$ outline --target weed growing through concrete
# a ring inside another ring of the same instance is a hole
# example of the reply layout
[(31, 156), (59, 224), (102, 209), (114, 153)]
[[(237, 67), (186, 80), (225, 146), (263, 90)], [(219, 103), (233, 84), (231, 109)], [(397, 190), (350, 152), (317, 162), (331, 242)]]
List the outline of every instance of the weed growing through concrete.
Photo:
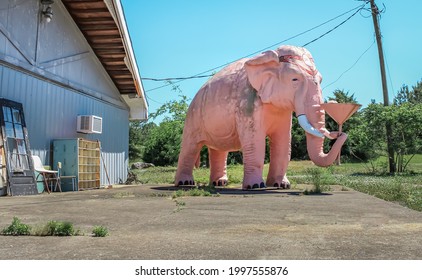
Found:
[(325, 186), (326, 180), (323, 176), (323, 172), (322, 172), (321, 168), (307, 168), (306, 173), (312, 183), (314, 187), (314, 189), (310, 190), (306, 190), (302, 193), (306, 195), (316, 194), (320, 194), (324, 191), (328, 191), (331, 189), (327, 186)]
[(178, 212), (183, 209), (186, 204), (185, 202), (177, 200), (177, 198), (190, 196), (193, 197), (200, 197), (198, 196), (208, 197), (213, 196), (218, 197), (220, 194), (216, 191), (215, 187), (214, 187), (206, 186), (208, 187), (200, 188), (196, 187), (188, 190), (180, 189), (174, 192), (173, 191), (172, 198), (176, 203), (177, 209), (173, 212)]
[(114, 193), (113, 198), (119, 199), (124, 198), (130, 198), (135, 197), (134, 193), (128, 192), (119, 192), (115, 194)]
[(179, 201), (181, 200), (174, 199), (175, 202), (177, 207), (174, 211), (176, 214), (176, 212), (180, 212), (186, 205), (187, 204), (183, 201)]
[(181, 189), (174, 192), (172, 196), (173, 200), (174, 199), (178, 197), (195, 196), (206, 196), (204, 197), (213, 196), (219, 196), (219, 195), (215, 190), (215, 188), (211, 187), (204, 188), (204, 189), (196, 187), (188, 190), (185, 190)]
[(306, 170), (307, 176), (309, 176), (312, 183), (314, 187), (314, 189), (309, 191), (307, 190), (304, 191), (305, 196), (306, 195), (311, 194), (319, 194), (322, 192), (321, 187), (321, 170), (318, 168), (310, 168)]
[(16, 217), (13, 217), (13, 221), (12, 221), (11, 225), (3, 229), (1, 233), (4, 235), (11, 235), (15, 236), (26, 235), (30, 235), (31, 233), (31, 228), (30, 226), (23, 223), (22, 223), (20, 219)]
[(44, 227), (40, 233), (41, 235), (50, 236), (69, 236), (78, 235), (79, 231), (75, 230), (73, 224), (69, 222), (54, 221), (50, 221)]
[(92, 231), (93, 237), (104, 237), (108, 235), (109, 233), (107, 228), (103, 226), (95, 226)]
[[(22, 235), (45, 236), (73, 236), (84, 235), (80, 229), (75, 229), (74, 225), (70, 222), (54, 221), (50, 221), (46, 224), (41, 226), (37, 226), (34, 228), (26, 224), (22, 223), (20, 219), (14, 216), (12, 223), (1, 231), (1, 235), (9, 235), (18, 236)], [(102, 226), (95, 226), (92, 231), (93, 237), (104, 237), (108, 235), (108, 229)], [(185, 205), (184, 203), (180, 202), (177, 207), (181, 207)]]

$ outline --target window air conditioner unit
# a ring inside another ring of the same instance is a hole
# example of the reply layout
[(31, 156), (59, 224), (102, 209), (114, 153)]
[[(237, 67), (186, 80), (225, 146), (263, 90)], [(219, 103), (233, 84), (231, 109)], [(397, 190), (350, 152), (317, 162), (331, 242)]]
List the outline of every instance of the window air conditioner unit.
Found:
[(96, 133), (101, 134), (102, 132), (102, 118), (97, 116), (91, 115), (81, 115), (77, 117), (77, 132), (86, 133)]

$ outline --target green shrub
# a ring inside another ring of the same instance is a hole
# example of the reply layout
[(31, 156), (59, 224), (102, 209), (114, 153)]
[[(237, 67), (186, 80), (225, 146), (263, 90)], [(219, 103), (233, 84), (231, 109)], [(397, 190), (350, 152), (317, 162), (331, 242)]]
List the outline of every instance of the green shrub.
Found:
[(31, 231), (31, 227), (28, 225), (22, 223), (19, 218), (15, 217), (13, 217), (13, 221), (12, 221), (11, 225), (6, 228), (3, 229), (2, 232), (3, 235), (12, 235), (16, 236), (23, 235), (30, 235)]
[(45, 230), (46, 234), (46, 235), (55, 236), (71, 236), (76, 235), (76, 232), (72, 223), (68, 222), (50, 221), (46, 226)]
[(95, 226), (92, 231), (93, 237), (104, 237), (108, 235), (108, 229), (102, 226)]

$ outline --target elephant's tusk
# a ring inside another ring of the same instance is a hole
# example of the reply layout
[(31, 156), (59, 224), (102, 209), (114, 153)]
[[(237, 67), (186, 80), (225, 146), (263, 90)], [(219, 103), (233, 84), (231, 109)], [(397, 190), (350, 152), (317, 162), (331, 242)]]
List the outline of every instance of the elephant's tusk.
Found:
[(322, 138), (324, 138), (324, 134), (323, 134), (312, 126), (309, 122), (305, 114), (303, 114), (298, 116), (298, 121), (300, 126), (307, 132), (315, 136)]

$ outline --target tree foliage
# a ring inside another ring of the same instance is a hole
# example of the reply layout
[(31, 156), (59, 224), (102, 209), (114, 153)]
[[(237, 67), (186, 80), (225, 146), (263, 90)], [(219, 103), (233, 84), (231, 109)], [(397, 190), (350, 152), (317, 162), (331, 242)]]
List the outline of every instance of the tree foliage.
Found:
[(364, 120), (366, 125), (363, 132), (364, 138), (363, 143), (369, 153), (370, 158), (374, 158), (381, 155), (386, 155), (387, 148), (386, 145), (386, 133), (385, 129), (387, 124), (392, 125), (392, 142), (395, 155), (395, 163), (397, 172), (404, 172), (409, 162), (414, 155), (418, 153), (422, 153), (422, 103), (414, 104), (407, 102), (400, 105), (383, 106), (382, 104), (370, 104), (364, 111)]
[(360, 117), (361, 123), (351, 129), (350, 138), (350, 142), (354, 149), (362, 154), (364, 159), (372, 159), (387, 155), (386, 125), (392, 126), (392, 144), (395, 156), (395, 165), (397, 172), (405, 172), (408, 164), (415, 154), (422, 153), (422, 83), (418, 82), (416, 86), (411, 90), (406, 86), (402, 87), (396, 96), (391, 106), (386, 106), (374, 102), (363, 109)]
[(152, 122), (138, 121), (131, 121), (129, 127), (129, 155), (130, 159), (135, 160), (142, 158), (145, 149), (145, 145), (148, 141), (149, 136), (151, 131), (156, 128), (156, 124)]
[(417, 104), (421, 104), (422, 102), (422, 81), (418, 81), (415, 87), (414, 85), (410, 91), (408, 85), (403, 85), (402, 87), (399, 91), (394, 99), (394, 105), (400, 105), (406, 103)]
[(160, 116), (164, 116), (163, 120), (161, 121), (159, 125), (151, 125), (148, 127), (149, 131), (145, 135), (144, 150), (142, 154), (142, 158), (143, 160), (160, 166), (173, 165), (177, 162), (180, 150), (181, 140), (184, 124), (189, 104), (189, 99), (185, 96), (181, 95), (179, 100), (170, 101), (161, 106), (158, 110), (150, 115), (151, 120), (153, 120)]

